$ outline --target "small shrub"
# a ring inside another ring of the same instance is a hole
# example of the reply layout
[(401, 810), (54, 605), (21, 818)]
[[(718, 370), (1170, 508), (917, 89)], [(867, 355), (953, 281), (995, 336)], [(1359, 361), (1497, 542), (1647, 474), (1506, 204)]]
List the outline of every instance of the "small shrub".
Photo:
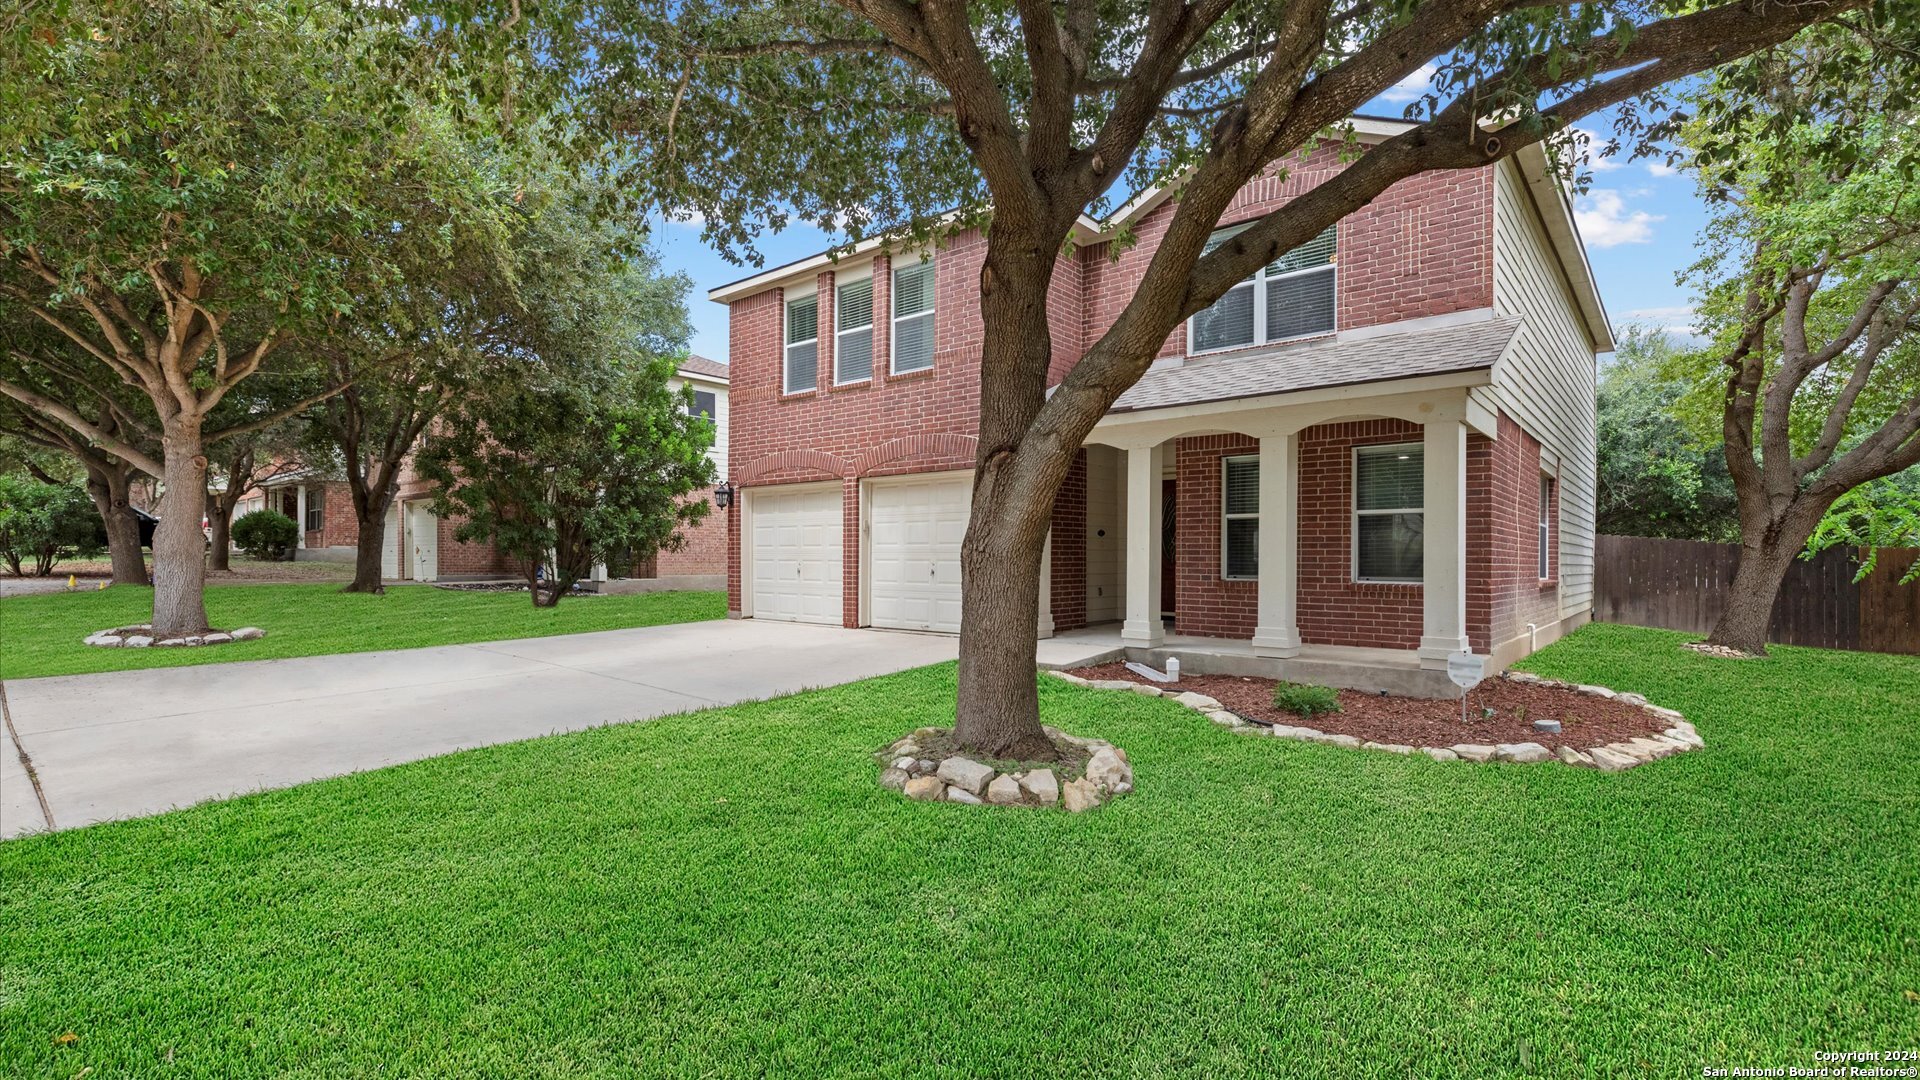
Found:
[(291, 518), (273, 510), (259, 510), (244, 515), (233, 523), (230, 533), (233, 543), (249, 556), (260, 560), (278, 559), (297, 542), (299, 531), (298, 524)]
[(1273, 696), (1274, 708), (1305, 718), (1310, 718), (1316, 715), (1341, 711), (1335, 688), (1287, 682), (1280, 682), (1275, 685)]
[(95, 557), (106, 547), (104, 525), (88, 494), (76, 485), (43, 483), (27, 477), (0, 474), (0, 559), (16, 577), (31, 573), (41, 576), (50, 576), (57, 561), (63, 558), (83, 559)]

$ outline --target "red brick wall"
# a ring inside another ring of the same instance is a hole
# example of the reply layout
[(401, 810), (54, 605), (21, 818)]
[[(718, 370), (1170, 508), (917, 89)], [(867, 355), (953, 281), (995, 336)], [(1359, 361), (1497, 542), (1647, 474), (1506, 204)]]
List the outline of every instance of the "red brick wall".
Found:
[(1056, 632), (1080, 628), (1086, 625), (1086, 565), (1088, 467), (1085, 449), (1078, 451), (1056, 497), (1052, 522), (1049, 608)]
[(1537, 529), (1540, 494), (1540, 443), (1504, 413), (1499, 417), (1498, 440), (1470, 437), (1468, 467), (1468, 613), (1469, 635), (1476, 650), (1486, 651), (1525, 632), (1527, 622), (1545, 625), (1558, 618), (1557, 557), (1557, 484), (1554, 502), (1555, 535), (1550, 536), (1550, 577), (1545, 581), (1539, 578)]
[(1353, 453), (1355, 446), (1422, 441), (1421, 427), (1395, 418), (1316, 426), (1300, 435), (1298, 624), (1304, 643), (1409, 649), (1418, 647), (1423, 622), (1421, 585), (1361, 583), (1352, 580)]
[[(867, 477), (972, 468), (978, 412), (979, 349), (983, 331), (976, 296), (985, 242), (977, 231), (955, 237), (935, 255), (935, 348), (932, 368), (896, 376), (890, 373), (891, 263), (884, 255), (875, 262), (875, 361), (872, 381), (843, 387), (831, 386), (831, 353), (823, 343), (818, 389), (791, 395), (782, 393), (785, 297), (779, 288), (733, 303), (730, 326), (730, 480), (737, 487), (842, 479), (845, 553), (843, 618), (846, 625), (858, 625), (858, 481)], [(741, 598), (737, 509), (729, 513), (726, 535), (730, 610), (738, 612)], [(823, 335), (831, 336), (827, 300), (832, 288), (831, 272), (820, 275)]]
[[(1401, 181), (1338, 224), (1336, 252), (1337, 326), (1344, 329), (1492, 306), (1493, 172), (1489, 169), (1427, 173)], [(1082, 254), (1086, 306), (1081, 340), (1090, 344), (1111, 325), (1131, 299), (1178, 205), (1169, 199), (1135, 224), (1137, 242), (1114, 258), (1110, 242), (1092, 246)], [(1222, 227), (1253, 219), (1283, 206), (1341, 171), (1337, 150), (1330, 145), (1302, 159), (1287, 158), (1284, 178), (1276, 172), (1249, 183), (1221, 216)], [(1159, 351), (1162, 357), (1182, 356), (1185, 348), (1185, 325), (1176, 328)]]
[(443, 580), (460, 577), (520, 577), (524, 572), (523, 565), (499, 552), (489, 544), (463, 542), (455, 539), (454, 533), (464, 521), (459, 518), (436, 519), (438, 527), (437, 574)]
[[(344, 480), (308, 485), (309, 510), (316, 492), (321, 492), (322, 506), (321, 529), (305, 531), (304, 545), (309, 548), (334, 547), (351, 547), (357, 545), (358, 529), (349, 486)], [(285, 488), (286, 498), (297, 514), (297, 503), (293, 488)], [(301, 520), (300, 525), (304, 528), (305, 522)]]
[(1175, 629), (1177, 633), (1242, 638), (1251, 637), (1257, 624), (1258, 582), (1251, 580), (1230, 580), (1223, 577), (1222, 534), (1223, 458), (1258, 453), (1258, 441), (1243, 435), (1218, 435), (1179, 439), (1176, 444)]
[(713, 488), (708, 487), (689, 494), (685, 500), (706, 502), (709, 507), (707, 515), (697, 523), (680, 529), (685, 544), (679, 551), (659, 551), (653, 561), (655, 573), (660, 576), (683, 575), (718, 575), (726, 572), (727, 552), (727, 515), (711, 505)]

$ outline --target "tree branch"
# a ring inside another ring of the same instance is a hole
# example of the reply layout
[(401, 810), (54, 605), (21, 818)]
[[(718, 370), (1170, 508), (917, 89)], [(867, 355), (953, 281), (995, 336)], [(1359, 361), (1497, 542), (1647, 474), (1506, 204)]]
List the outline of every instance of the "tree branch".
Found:
[(306, 398), (294, 404), (259, 418), (230, 426), (204, 436), (204, 445), (211, 446), (219, 441), (260, 431), (300, 413), (345, 391), (350, 384), (336, 386)]
[(0, 380), (0, 393), (50, 418), (57, 420), (97, 445), (155, 477), (164, 476), (164, 469), (159, 461), (87, 421), (71, 408), (6, 380)]

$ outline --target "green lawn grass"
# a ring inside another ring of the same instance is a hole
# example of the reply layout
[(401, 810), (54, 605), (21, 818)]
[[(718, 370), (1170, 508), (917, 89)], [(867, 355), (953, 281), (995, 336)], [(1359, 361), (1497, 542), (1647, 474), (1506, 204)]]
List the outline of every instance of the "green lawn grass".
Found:
[(0, 1071), (19, 1076), (502, 1076), (1700, 1076), (1702, 1067), (1814, 1065), (1814, 1051), (1914, 1046), (1920, 1012), (1920, 659), (1781, 648), (1767, 661), (1717, 661), (1679, 651), (1679, 634), (1594, 625), (1534, 657), (1536, 671), (1642, 692), (1696, 719), (1709, 748), (1614, 776), (1553, 765), (1478, 766), (1231, 735), (1172, 703), (1042, 681), (1047, 718), (1129, 749), (1137, 792), (1088, 815), (911, 803), (877, 788), (869, 749), (949, 714), (954, 669), (946, 666), (750, 705), (497, 747), (169, 814), (0, 844)]
[(345, 594), (334, 584), (260, 585), (209, 588), (205, 596), (209, 620), (218, 628), (258, 626), (267, 630), (266, 638), (208, 648), (114, 649), (85, 646), (81, 639), (98, 630), (150, 620), (152, 590), (127, 587), (0, 598), (0, 679), (368, 651), (541, 636), (724, 618), (723, 592), (672, 592), (634, 595), (570, 597), (551, 609), (535, 609), (525, 594), (471, 592), (420, 586), (391, 586), (384, 595)]

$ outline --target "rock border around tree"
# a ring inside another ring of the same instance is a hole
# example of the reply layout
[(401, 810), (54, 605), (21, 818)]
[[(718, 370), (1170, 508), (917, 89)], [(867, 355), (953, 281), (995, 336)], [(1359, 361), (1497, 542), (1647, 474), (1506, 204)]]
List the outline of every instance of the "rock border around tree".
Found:
[(230, 631), (211, 630), (198, 634), (176, 635), (154, 635), (151, 624), (139, 624), (98, 631), (83, 639), (85, 645), (112, 648), (177, 647), (194, 647), (218, 645), (239, 641), (257, 640), (265, 637), (265, 631), (257, 627), (245, 627)]
[(1637, 707), (1668, 726), (1657, 735), (1598, 745), (1584, 750), (1563, 746), (1557, 753), (1536, 742), (1485, 744), (1462, 743), (1445, 746), (1421, 746), (1365, 742), (1352, 735), (1329, 733), (1310, 727), (1279, 724), (1268, 725), (1251, 722), (1207, 695), (1121, 680), (1085, 679), (1063, 671), (1048, 671), (1051, 676), (1080, 687), (1128, 692), (1168, 699), (1206, 716), (1210, 721), (1237, 734), (1260, 735), (1407, 755), (1419, 753), (1437, 761), (1499, 762), (1529, 764), (1557, 761), (1568, 766), (1618, 772), (1691, 750), (1705, 749), (1705, 741), (1680, 712), (1652, 704), (1640, 695), (1599, 686), (1562, 682), (1519, 671), (1498, 676), (1519, 683), (1571, 691), (1586, 696), (1610, 699)]
[[(951, 737), (949, 729), (923, 726), (872, 755), (881, 766), (879, 785), (917, 801), (986, 806), (1062, 807), (1072, 814), (1089, 810), (1133, 791), (1133, 771), (1125, 751), (1104, 740), (1076, 737), (1048, 725), (1042, 728), (1055, 745), (1085, 753), (1084, 765), (1069, 769), (1042, 767), (1004, 772), (965, 755), (928, 750)], [(1070, 774), (1063, 782), (1061, 772)]]

